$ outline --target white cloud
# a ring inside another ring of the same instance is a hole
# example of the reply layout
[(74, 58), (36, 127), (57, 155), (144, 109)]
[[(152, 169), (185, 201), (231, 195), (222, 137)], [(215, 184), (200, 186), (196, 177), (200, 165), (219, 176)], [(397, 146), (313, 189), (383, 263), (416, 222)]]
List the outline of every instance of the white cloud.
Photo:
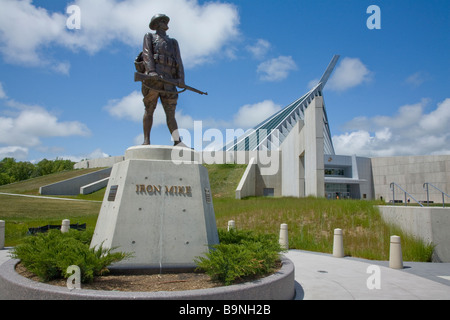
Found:
[(59, 159), (72, 160), (70, 161), (76, 162), (80, 162), (81, 160), (85, 160), (104, 158), (110, 157), (111, 156), (102, 151), (102, 149), (98, 148), (93, 151), (92, 152), (80, 155), (68, 155), (58, 156)]
[(448, 98), (441, 103), (439, 103), (437, 109), (426, 115), (421, 118), (419, 122), (421, 129), (427, 132), (438, 133), (449, 131), (450, 117), (450, 98)]
[(311, 90), (312, 89), (319, 83), (320, 79), (314, 79), (310, 81), (309, 81), (307, 85), (308, 90)]
[[(165, 13), (171, 18), (169, 35), (175, 38), (179, 41), (186, 68), (210, 59), (212, 55), (221, 53), (226, 44), (230, 43), (238, 33), (239, 17), (237, 9), (233, 5), (219, 2), (208, 2), (200, 5), (196, 0), (127, 0), (123, 1), (115, 0), (76, 0), (70, 4), (79, 5), (81, 14), (81, 30), (68, 30), (65, 23), (69, 16), (66, 12), (58, 12), (52, 13), (42, 8), (36, 7), (31, 0), (0, 0), (0, 51), (7, 62), (19, 64), (25, 63), (29, 66), (48, 66), (59, 72), (67, 73), (71, 65), (67, 62), (59, 62), (41, 52), (49, 46), (55, 45), (75, 50), (81, 49), (93, 54), (98, 52), (115, 41), (121, 42), (132, 47), (140, 48), (145, 33), (150, 31), (148, 24), (153, 15), (159, 13)], [(232, 48), (228, 45), (227, 50)]]
[(345, 57), (341, 62), (335, 70), (332, 75), (328, 82), (327, 87), (332, 90), (337, 91), (344, 91), (359, 85), (370, 80), (371, 73), (367, 67), (357, 58), (351, 58)]
[(249, 45), (245, 48), (253, 55), (253, 57), (257, 59), (261, 59), (265, 56), (269, 49), (270, 49), (271, 45), (267, 40), (262, 39), (258, 39), (256, 43), (253, 45)]
[(380, 141), (388, 141), (392, 138), (392, 134), (389, 128), (384, 128), (383, 130), (375, 132), (375, 138)]
[(33, 147), (41, 144), (41, 138), (49, 137), (86, 136), (90, 134), (90, 130), (83, 124), (77, 121), (62, 122), (56, 116), (39, 106), (29, 106), (15, 102), (14, 100), (8, 100), (7, 105), (15, 109), (6, 116), (0, 116), (0, 144), (13, 145), (24, 147)]
[(281, 106), (276, 104), (270, 100), (265, 100), (265, 101), (258, 103), (250, 105), (250, 104), (242, 106), (234, 117), (234, 123), (237, 127), (245, 129), (254, 127), (278, 111), (281, 110)]
[(361, 156), (376, 157), (389, 156), (414, 155), (450, 154), (450, 132), (448, 129), (448, 123), (450, 123), (450, 98), (446, 98), (443, 102), (437, 104), (436, 108), (427, 114), (425, 111), (430, 100), (424, 99), (417, 104), (401, 106), (398, 110), (397, 113), (391, 116), (359, 117), (348, 122), (345, 126), (346, 132), (340, 135), (333, 136), (333, 142), (335, 149), (338, 154), (356, 154)]
[(125, 119), (133, 121), (141, 121), (144, 113), (144, 105), (142, 100), (143, 98), (142, 94), (138, 91), (134, 91), (126, 97), (119, 99), (110, 100), (104, 109), (108, 111), (110, 115), (120, 119)]
[(189, 115), (185, 115), (182, 110), (177, 110), (176, 113), (176, 120), (179, 128), (182, 129), (193, 129), (194, 127), (194, 119)]
[(398, 110), (397, 114), (391, 117), (389, 116), (377, 116), (373, 118), (374, 124), (378, 127), (382, 126), (386, 126), (399, 129), (406, 128), (413, 124), (419, 123), (423, 111), (425, 107), (428, 102), (424, 99), (419, 103), (411, 105), (401, 106)]
[(405, 81), (406, 84), (410, 85), (414, 88), (418, 87), (428, 80), (429, 76), (425, 73), (421, 72), (417, 72), (407, 77)]
[(65, 74), (63, 75), (67, 75), (70, 73), (70, 69), (71, 65), (69, 62), (55, 62), (51, 67), (52, 70), (58, 73)]
[(333, 143), (336, 150), (338, 154), (350, 154), (365, 155), (369, 145), (373, 141), (373, 137), (371, 137), (369, 132), (360, 130), (349, 133), (347, 132), (341, 135), (337, 136), (333, 136)]
[(104, 152), (99, 148), (98, 148), (93, 151), (85, 156), (86, 159), (90, 159), (105, 158), (109, 157), (109, 155)]
[(54, 13), (52, 14), (42, 8), (36, 8), (31, 2), (31, 0), (18, 1), (12, 0), (0, 0), (0, 31), (0, 51), (7, 62), (20, 64), (25, 63), (29, 66), (44, 66), (51, 65), (51, 59), (39, 53), (39, 50), (47, 45), (60, 41), (65, 32), (65, 23), (66, 17), (62, 14)]
[[(134, 91), (130, 94), (120, 99), (110, 100), (104, 108), (110, 115), (116, 118), (130, 120), (134, 122), (142, 122), (145, 109), (142, 99), (143, 99), (142, 93), (138, 91)], [(183, 110), (176, 110), (176, 118), (179, 128), (189, 129), (193, 128), (193, 123), (194, 121), (191, 116), (183, 114)], [(158, 103), (153, 116), (153, 127), (157, 127), (166, 124), (166, 116), (162, 105), (159, 101)]]
[(294, 61), (291, 56), (281, 56), (264, 62), (259, 65), (257, 69), (257, 73), (260, 74), (260, 79), (266, 81), (280, 81), (288, 77), (289, 72), (297, 69), (296, 63)]
[(133, 139), (134, 143), (134, 145), (138, 145), (142, 144), (142, 143), (144, 140), (144, 134), (142, 133), (140, 134)]
[(8, 97), (7, 96), (3, 88), (3, 86), (1, 82), (0, 83), (0, 99), (4, 99)]
[(17, 146), (9, 146), (5, 147), (1, 147), (0, 150), (0, 159), (4, 159), (5, 157), (12, 158), (19, 160), (23, 160), (27, 158), (28, 154), (28, 148), (21, 147)]

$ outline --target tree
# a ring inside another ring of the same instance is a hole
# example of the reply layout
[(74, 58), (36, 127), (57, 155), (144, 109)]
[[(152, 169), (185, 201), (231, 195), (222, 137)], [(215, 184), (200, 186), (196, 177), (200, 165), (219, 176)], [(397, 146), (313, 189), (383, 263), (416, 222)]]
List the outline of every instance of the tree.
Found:
[(66, 160), (61, 159), (51, 160), (44, 159), (35, 165), (29, 162), (16, 162), (14, 158), (4, 158), (0, 163), (0, 185), (11, 183), (28, 179), (53, 173), (70, 170), (73, 170), (74, 161)]

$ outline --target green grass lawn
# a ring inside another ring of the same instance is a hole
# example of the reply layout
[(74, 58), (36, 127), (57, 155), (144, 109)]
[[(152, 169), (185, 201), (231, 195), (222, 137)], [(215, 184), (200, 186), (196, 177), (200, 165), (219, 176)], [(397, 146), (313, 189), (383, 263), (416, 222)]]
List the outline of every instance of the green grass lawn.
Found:
[(405, 234), (399, 229), (384, 223), (374, 202), (358, 200), (347, 200), (331, 201), (324, 198), (266, 198), (256, 197), (242, 200), (216, 199), (214, 203), (218, 227), (226, 228), (229, 220), (234, 220), (238, 228), (278, 234), (282, 223), (287, 223), (289, 232), (289, 248), (319, 252), (332, 253), (333, 247), (334, 229), (339, 228), (344, 230), (344, 249), (346, 255), (376, 260), (389, 260), (390, 235), (400, 235), (402, 240), (403, 256), (406, 261), (431, 261), (432, 247), (427, 245)]
[[(254, 197), (236, 201), (234, 192), (245, 169), (245, 165), (207, 165), (214, 199), (214, 206), (218, 228), (226, 228), (229, 220), (235, 220), (238, 229), (277, 234), (282, 223), (289, 224), (289, 248), (320, 252), (332, 253), (334, 228), (341, 228), (344, 232), (344, 247), (346, 255), (377, 260), (388, 260), (390, 236), (395, 234), (400, 236), (402, 240), (403, 257), (405, 261), (431, 261), (432, 247), (404, 234), (398, 229), (388, 225), (383, 222), (376, 206), (378, 202), (357, 200), (345, 200), (331, 201), (324, 198), (273, 198)], [(86, 223), (88, 229), (94, 229), (105, 190), (105, 188), (91, 195), (71, 197), (90, 201), (68, 201), (19, 197), (0, 195), (0, 220), (6, 220), (6, 246), (13, 246), (20, 242), (26, 235), (28, 228), (42, 226), (49, 224), (60, 224), (63, 219), (69, 219), (73, 223)], [(66, 179), (75, 175), (86, 174), (87, 170), (75, 170), (0, 187), (0, 192), (37, 195), (40, 186)]]
[[(100, 202), (88, 201), (70, 201), (12, 196), (0, 194), (0, 220), (6, 221), (5, 234), (5, 246), (14, 246), (19, 243), (26, 235), (28, 228), (49, 225), (59, 225), (63, 219), (68, 219), (74, 224), (79, 223), (81, 224), (86, 223), (88, 229), (94, 230), (101, 204)], [(0, 186), (0, 192), (5, 193), (28, 195), (39, 195), (39, 187), (85, 174), (99, 169), (87, 169), (85, 170), (74, 170), (40, 177), (8, 185)], [(72, 198), (88, 198), (88, 200), (101, 200), (102, 191), (86, 196), (69, 197)]]

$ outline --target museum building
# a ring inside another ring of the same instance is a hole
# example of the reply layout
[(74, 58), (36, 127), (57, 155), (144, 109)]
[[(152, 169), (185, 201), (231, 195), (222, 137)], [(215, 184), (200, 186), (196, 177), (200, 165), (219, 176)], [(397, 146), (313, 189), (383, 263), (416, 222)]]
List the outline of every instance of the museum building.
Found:
[[(334, 56), (321, 79), (313, 89), (289, 105), (267, 119), (246, 134), (224, 147), (225, 152), (249, 152), (249, 165), (254, 167), (249, 168), (243, 177), (235, 197), (240, 198), (252, 195), (260, 196), (265, 195), (302, 197), (309, 196), (325, 197), (332, 199), (357, 198), (370, 199), (374, 198), (370, 159), (361, 157), (336, 155), (333, 146), (323, 94), (323, 90), (340, 56)], [(264, 174), (263, 166), (257, 155), (266, 152), (271, 152), (270, 158), (274, 159), (278, 154), (279, 168), (271, 174)]]
[[(236, 191), (236, 198), (243, 198), (249, 196), (282, 196), (305, 197), (310, 196), (325, 197), (329, 199), (380, 199), (385, 201), (404, 202), (414, 201), (420, 203), (430, 202), (448, 203), (450, 190), (450, 155), (430, 155), (371, 158), (336, 154), (333, 146), (323, 93), (324, 88), (340, 57), (334, 56), (323, 76), (314, 88), (303, 96), (267, 119), (245, 134), (223, 148), (226, 153), (233, 153), (234, 158), (239, 158), (239, 153), (245, 153), (245, 160), (248, 166)], [(269, 158), (273, 162), (261, 161), (261, 155), (270, 154), (264, 158)], [(267, 170), (267, 163), (278, 170)], [(279, 167), (272, 165), (278, 161)]]

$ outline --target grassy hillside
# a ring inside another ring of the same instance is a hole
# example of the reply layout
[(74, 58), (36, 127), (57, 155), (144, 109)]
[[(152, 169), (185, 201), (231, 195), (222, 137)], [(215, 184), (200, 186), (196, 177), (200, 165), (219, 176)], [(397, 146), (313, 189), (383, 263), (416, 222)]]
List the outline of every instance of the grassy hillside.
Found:
[(210, 182), (211, 189), (213, 193), (214, 199), (230, 199), (235, 197), (235, 191), (244, 172), (246, 168), (246, 165), (241, 165), (224, 164), (220, 165), (204, 165), (208, 170)]
[(401, 235), (404, 261), (431, 261), (432, 247), (424, 244), (405, 234), (395, 227), (387, 225), (381, 218), (375, 202), (355, 200), (342, 200), (336, 201), (310, 197), (301, 199), (295, 198), (250, 198), (239, 201), (235, 200), (215, 199), (214, 204), (218, 227), (225, 228), (229, 220), (234, 220), (238, 228), (278, 234), (282, 223), (288, 224), (289, 234), (289, 248), (294, 249), (299, 249), (319, 252), (332, 253), (334, 229), (339, 228), (343, 229), (345, 254), (351, 256), (377, 260), (389, 260), (390, 235)]
[[(345, 253), (352, 256), (380, 260), (388, 260), (390, 235), (401, 235), (404, 261), (429, 261), (431, 257), (432, 247), (415, 240), (383, 222), (376, 207), (376, 202), (353, 200), (333, 201), (315, 198), (250, 198), (243, 200), (234, 200), (235, 190), (245, 169), (244, 165), (207, 165), (214, 202), (218, 228), (226, 228), (229, 220), (235, 220), (237, 228), (277, 234), (282, 223), (287, 223), (289, 230), (289, 248), (331, 253), (333, 242), (333, 232), (336, 227), (344, 230), (344, 243)], [(62, 219), (70, 219), (72, 223), (87, 223), (88, 228), (94, 229), (101, 203), (90, 201), (80, 202), (16, 197), (0, 195), (0, 220), (6, 220), (6, 246), (16, 245), (25, 236), (27, 228), (51, 224), (59, 224)], [(0, 187), (0, 192), (31, 194), (37, 194), (40, 186), (65, 179), (70, 175), (85, 174), (86, 170), (58, 174)], [(104, 189), (91, 195), (75, 197), (90, 200), (103, 200)]]
[(47, 185), (57, 182), (69, 179), (92, 172), (100, 170), (99, 168), (90, 168), (92, 169), (73, 170), (42, 176), (35, 178), (6, 185), (0, 186), (0, 192), (7, 193), (21, 194), (34, 195), (39, 195), (39, 187)]

